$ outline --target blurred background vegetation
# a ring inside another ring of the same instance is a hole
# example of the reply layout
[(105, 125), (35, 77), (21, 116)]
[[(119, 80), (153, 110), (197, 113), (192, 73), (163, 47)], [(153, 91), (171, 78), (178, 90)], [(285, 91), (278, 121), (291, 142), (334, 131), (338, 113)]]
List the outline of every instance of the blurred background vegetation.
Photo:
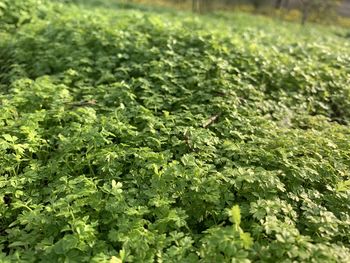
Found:
[(249, 12), (257, 14), (272, 16), (289, 21), (297, 21), (304, 25), (307, 22), (312, 22), (332, 24), (339, 24), (343, 26), (350, 27), (350, 0), (120, 0), (126, 4), (139, 3), (147, 5), (156, 5), (185, 10), (191, 10), (194, 12), (202, 14), (215, 11), (233, 11), (237, 10)]

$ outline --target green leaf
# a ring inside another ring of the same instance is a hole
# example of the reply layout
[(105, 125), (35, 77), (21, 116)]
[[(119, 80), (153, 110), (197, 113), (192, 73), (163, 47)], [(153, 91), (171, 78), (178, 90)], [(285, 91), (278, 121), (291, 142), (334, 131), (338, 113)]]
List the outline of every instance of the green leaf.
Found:
[(235, 224), (237, 228), (240, 225), (241, 221), (241, 214), (240, 209), (238, 205), (234, 205), (230, 210), (230, 218), (231, 222)]
[(336, 187), (336, 191), (339, 192), (345, 192), (349, 190), (350, 190), (350, 180), (348, 180), (339, 182), (338, 183)]
[(12, 136), (9, 134), (4, 134), (2, 135), (5, 140), (9, 142), (15, 142), (18, 138), (16, 136)]

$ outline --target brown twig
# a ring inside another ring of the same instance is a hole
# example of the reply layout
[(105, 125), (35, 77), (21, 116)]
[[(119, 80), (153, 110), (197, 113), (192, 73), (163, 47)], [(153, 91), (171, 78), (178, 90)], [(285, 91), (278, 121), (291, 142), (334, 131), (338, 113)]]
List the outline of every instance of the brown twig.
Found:
[(207, 128), (217, 120), (220, 116), (220, 114), (217, 114), (212, 116), (203, 124), (203, 128)]
[(185, 144), (191, 149), (189, 150), (193, 150), (191, 144), (190, 145), (190, 140), (188, 132), (188, 130), (186, 130), (183, 135), (184, 137)]
[(75, 107), (91, 106), (92, 106), (96, 105), (97, 101), (94, 99), (90, 100), (87, 100), (76, 102), (69, 103), (70, 106)]

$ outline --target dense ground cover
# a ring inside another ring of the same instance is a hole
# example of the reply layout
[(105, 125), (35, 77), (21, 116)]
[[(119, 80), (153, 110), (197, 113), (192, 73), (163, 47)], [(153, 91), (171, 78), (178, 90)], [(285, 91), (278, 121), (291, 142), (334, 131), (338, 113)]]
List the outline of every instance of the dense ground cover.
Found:
[(164, 11), (141, 10), (137, 8), (121, 9), (86, 4), (80, 7), (48, 1), (20, 1), (0, 0), (0, 234), (0, 262), (320, 262), (350, 262), (350, 177), (350, 45), (341, 29), (319, 28), (302, 28), (242, 14), (220, 14), (202, 17)]

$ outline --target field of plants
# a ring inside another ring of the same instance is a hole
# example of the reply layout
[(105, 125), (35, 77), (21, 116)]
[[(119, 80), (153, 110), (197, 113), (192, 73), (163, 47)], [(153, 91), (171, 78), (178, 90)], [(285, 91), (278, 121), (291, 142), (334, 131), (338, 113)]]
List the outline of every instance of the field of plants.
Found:
[(241, 13), (219, 13), (202, 16), (138, 6), (87, 1), (81, 6), (52, 0), (0, 0), (0, 262), (94, 262), (99, 263), (144, 262), (243, 262), (350, 262), (350, 42), (345, 29), (315, 26), (305, 27)]

